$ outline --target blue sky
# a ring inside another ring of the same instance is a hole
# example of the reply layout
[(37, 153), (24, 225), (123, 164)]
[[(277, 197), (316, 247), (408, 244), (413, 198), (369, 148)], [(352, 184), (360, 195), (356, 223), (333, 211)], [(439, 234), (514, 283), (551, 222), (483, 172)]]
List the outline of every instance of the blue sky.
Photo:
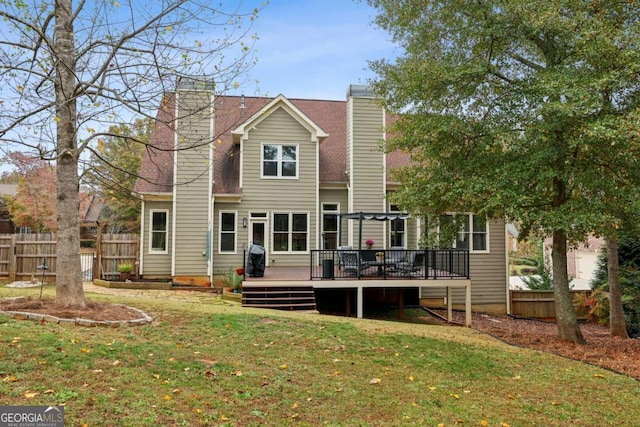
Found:
[[(258, 80), (259, 94), (275, 96), (281, 93), (289, 98), (299, 98), (345, 100), (348, 84), (365, 84), (373, 75), (366, 61), (384, 58), (393, 59), (396, 55), (388, 34), (376, 27), (371, 23), (377, 12), (364, 1), (342, 0), (271, 0), (261, 12), (252, 30), (258, 35), (257, 50), (258, 63), (250, 72), (251, 79)], [(245, 95), (255, 95), (254, 85), (246, 85)]]

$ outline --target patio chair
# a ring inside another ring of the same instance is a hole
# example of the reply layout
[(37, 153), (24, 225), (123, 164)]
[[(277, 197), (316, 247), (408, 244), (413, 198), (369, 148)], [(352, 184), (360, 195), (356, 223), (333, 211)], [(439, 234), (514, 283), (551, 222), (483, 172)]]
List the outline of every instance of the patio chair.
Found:
[(425, 265), (425, 256), (424, 252), (420, 251), (408, 251), (409, 253), (408, 259), (401, 261), (396, 264), (396, 270), (399, 276), (411, 276), (423, 270)]
[(337, 250), (339, 251), (338, 254), (338, 268), (341, 269), (343, 265), (342, 262), (342, 251), (351, 251), (353, 250), (352, 246), (348, 245), (344, 246), (338, 246)]
[[(371, 267), (371, 263), (369, 261), (361, 259), (356, 251), (339, 251), (339, 261), (344, 271), (357, 275), (363, 271)], [(374, 255), (374, 261), (375, 259), (375, 253)]]
[(392, 246), (388, 252), (387, 250), (385, 258), (387, 262), (392, 263), (397, 270), (397, 265), (402, 262), (407, 262), (406, 255), (406, 251), (404, 247), (396, 246)]

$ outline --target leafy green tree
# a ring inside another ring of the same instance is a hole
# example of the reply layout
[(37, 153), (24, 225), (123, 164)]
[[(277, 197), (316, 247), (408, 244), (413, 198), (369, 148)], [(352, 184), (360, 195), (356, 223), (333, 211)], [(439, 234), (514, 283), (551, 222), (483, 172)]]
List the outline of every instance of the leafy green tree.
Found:
[(6, 146), (18, 146), (44, 159), (54, 161), (56, 166), (57, 259), (56, 302), (64, 306), (85, 307), (80, 261), (79, 210), (79, 166), (82, 155), (88, 147), (96, 147), (105, 135), (100, 131), (114, 124), (127, 123), (132, 116), (148, 115), (156, 112), (165, 92), (173, 90), (178, 81), (200, 76), (215, 84), (216, 93), (224, 93), (227, 88), (238, 85), (254, 62), (251, 46), (254, 39), (245, 30), (257, 16), (257, 10), (234, 5), (196, 1), (84, 1), (0, 0), (0, 62), (0, 138)]
[(139, 166), (149, 140), (150, 131), (153, 121), (149, 118), (135, 119), (131, 126), (124, 124), (111, 126), (105, 136), (99, 139), (96, 147), (92, 149), (91, 159), (85, 179), (106, 201), (105, 213), (102, 219), (106, 224), (110, 232), (120, 232), (127, 233), (139, 231), (141, 202), (132, 194)]
[(567, 270), (567, 242), (581, 242), (590, 233), (605, 235), (636, 205), (640, 174), (640, 120), (638, 75), (640, 71), (639, 26), (640, 4), (629, 1), (576, 1), (506, 0), (467, 2), (440, 0), (368, 0), (379, 12), (375, 22), (391, 33), (393, 40), (402, 47), (404, 54), (394, 62), (382, 60), (372, 64), (380, 79), (372, 85), (391, 113), (404, 113), (389, 129), (388, 149), (401, 149), (411, 153), (414, 164), (396, 173), (402, 185), (396, 200), (417, 213), (435, 215), (447, 211), (470, 211), (520, 222), (525, 237), (528, 229), (552, 238), (552, 270), (559, 337), (579, 343), (584, 343), (572, 305)]

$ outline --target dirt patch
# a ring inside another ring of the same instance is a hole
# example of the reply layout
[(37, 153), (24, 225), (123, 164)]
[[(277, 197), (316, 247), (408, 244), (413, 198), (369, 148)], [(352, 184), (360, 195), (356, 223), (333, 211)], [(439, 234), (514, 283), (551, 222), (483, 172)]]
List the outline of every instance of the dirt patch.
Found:
[[(551, 353), (583, 362), (595, 365), (621, 373), (640, 380), (640, 339), (627, 339), (611, 338), (608, 327), (602, 325), (589, 323), (580, 324), (580, 329), (588, 344), (581, 345), (558, 338), (558, 327), (553, 323), (527, 319), (517, 319), (509, 316), (491, 315), (474, 313), (472, 319), (472, 328), (491, 335), (509, 344)], [(460, 324), (464, 323), (464, 312), (454, 312), (454, 321)], [(441, 316), (446, 316), (446, 311), (434, 311)]]
[(140, 318), (140, 313), (127, 307), (122, 305), (98, 302), (87, 301), (87, 307), (84, 309), (70, 309), (56, 304), (55, 300), (50, 298), (37, 299), (29, 297), (30, 298), (4, 299), (0, 301), (0, 311), (18, 311), (41, 314), (45, 314), (65, 319), (72, 319), (79, 318), (98, 321), (132, 321)]

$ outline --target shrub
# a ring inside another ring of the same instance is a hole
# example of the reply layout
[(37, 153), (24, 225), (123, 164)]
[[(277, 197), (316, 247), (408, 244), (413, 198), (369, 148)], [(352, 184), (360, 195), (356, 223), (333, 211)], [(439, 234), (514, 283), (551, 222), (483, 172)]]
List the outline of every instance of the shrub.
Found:
[(121, 263), (123, 264), (119, 264), (117, 268), (119, 273), (131, 273), (133, 269), (133, 264), (129, 263)]
[(242, 281), (242, 277), (237, 274), (236, 269), (232, 268), (228, 268), (230, 269), (223, 275), (222, 280), (226, 288), (230, 288), (236, 291), (241, 290)]

